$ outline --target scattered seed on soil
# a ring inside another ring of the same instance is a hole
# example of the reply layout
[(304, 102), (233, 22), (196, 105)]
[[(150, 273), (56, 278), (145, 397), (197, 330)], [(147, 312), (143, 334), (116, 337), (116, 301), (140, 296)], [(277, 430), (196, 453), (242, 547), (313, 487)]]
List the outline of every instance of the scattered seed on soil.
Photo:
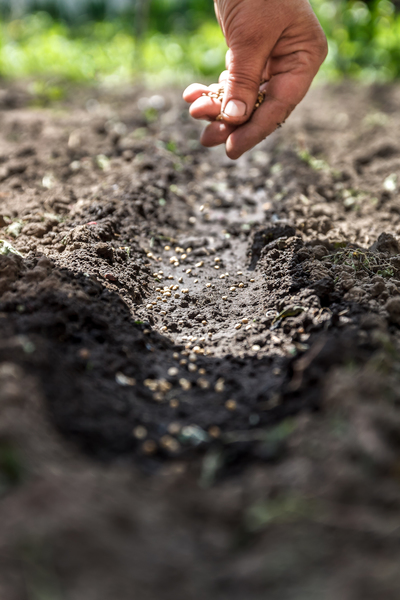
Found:
[(179, 381), (179, 383), (183, 390), (187, 391), (191, 389), (191, 382), (188, 380), (184, 378), (181, 378)]
[(179, 371), (178, 368), (174, 367), (170, 367), (168, 370), (168, 375), (171, 376), (175, 376), (177, 375)]
[(215, 391), (221, 393), (219, 392), (223, 392), (225, 388), (225, 381), (223, 378), (219, 378), (216, 383), (215, 387)]
[(155, 441), (151, 440), (146, 440), (142, 445), (142, 450), (144, 454), (148, 455), (152, 455), (156, 453), (157, 451), (157, 445)]
[(138, 426), (134, 428), (133, 433), (134, 437), (141, 440), (146, 438), (147, 434), (147, 430), (145, 427), (141, 426)]
[(253, 345), (251, 349), (253, 350), (251, 351), (257, 352), (261, 350), (261, 347), (259, 345), (255, 344), (256, 345)]
[(206, 379), (202, 377), (197, 380), (197, 385), (202, 389), (208, 389), (210, 386), (209, 381)]
[(211, 426), (210, 428), (209, 426), (208, 432), (210, 436), (211, 437), (215, 439), (219, 438), (221, 434), (221, 431), (219, 427), (217, 426)]
[(165, 449), (169, 451), (174, 453), (178, 452), (180, 448), (180, 444), (179, 443), (176, 439), (169, 435), (164, 435), (160, 440), (160, 446)]
[(242, 325), (242, 324), (239, 323), (235, 325), (235, 329), (237, 330), (241, 329)]
[(228, 410), (232, 411), (236, 410), (237, 406), (237, 402), (235, 400), (231, 399), (226, 401), (225, 406)]

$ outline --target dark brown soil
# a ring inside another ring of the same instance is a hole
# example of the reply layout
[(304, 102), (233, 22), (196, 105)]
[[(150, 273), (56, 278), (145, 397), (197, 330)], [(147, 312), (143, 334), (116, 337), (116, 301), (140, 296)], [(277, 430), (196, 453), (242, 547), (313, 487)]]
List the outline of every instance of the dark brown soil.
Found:
[(198, 145), (199, 130), (174, 89), (157, 96), (146, 90), (79, 90), (64, 104), (44, 109), (30, 108), (30, 97), (21, 90), (3, 89), (0, 142), (0, 385), (0, 600), (167, 600), (171, 599), (260, 600), (398, 600), (400, 593), (400, 210), (398, 186), (400, 182), (400, 87), (359, 88), (349, 85), (313, 90), (285, 127), (236, 163), (228, 160), (221, 149), (205, 150)]

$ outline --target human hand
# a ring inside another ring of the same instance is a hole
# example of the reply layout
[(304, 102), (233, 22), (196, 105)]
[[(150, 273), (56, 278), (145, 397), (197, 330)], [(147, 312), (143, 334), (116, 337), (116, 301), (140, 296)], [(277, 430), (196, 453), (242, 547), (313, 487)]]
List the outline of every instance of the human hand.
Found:
[[(219, 80), (225, 84), (223, 101), (204, 95), (219, 88), (218, 84), (208, 87), (194, 83), (186, 89), (183, 96), (186, 101), (191, 104), (190, 113), (194, 118), (211, 121), (202, 134), (201, 141), (204, 146), (210, 147), (225, 143), (227, 155), (232, 159), (236, 159), (271, 134), (289, 115), (306, 94), (327, 53), (326, 38), (318, 21), (307, 0), (214, 0), (217, 17), (229, 47), (226, 63), (227, 70), (222, 73)], [(265, 100), (257, 111), (253, 111), (260, 88), (265, 94)], [(220, 115), (222, 120), (215, 120)]]

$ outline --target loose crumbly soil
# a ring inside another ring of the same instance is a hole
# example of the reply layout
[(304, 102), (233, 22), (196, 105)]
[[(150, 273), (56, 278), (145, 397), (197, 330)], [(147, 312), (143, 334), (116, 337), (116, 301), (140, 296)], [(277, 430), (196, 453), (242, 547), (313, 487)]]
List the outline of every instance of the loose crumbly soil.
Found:
[(347, 85), (314, 89), (284, 127), (237, 163), (228, 160), (221, 149), (207, 150), (198, 145), (199, 126), (188, 117), (178, 91), (165, 91), (160, 98), (141, 88), (116, 91), (77, 90), (61, 105), (35, 109), (23, 87), (1, 91), (0, 174), (0, 352), (0, 596), (1, 600), (148, 600), (191, 599), (345, 600), (398, 599), (400, 592), (400, 211), (398, 188), (400, 172), (400, 87), (361, 87)]

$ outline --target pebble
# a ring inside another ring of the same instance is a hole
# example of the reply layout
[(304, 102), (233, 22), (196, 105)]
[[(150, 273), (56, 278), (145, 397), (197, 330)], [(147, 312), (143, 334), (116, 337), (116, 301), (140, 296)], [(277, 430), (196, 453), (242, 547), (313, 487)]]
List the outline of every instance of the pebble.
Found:
[(136, 384), (136, 380), (123, 374), (122, 372), (117, 372), (115, 378), (116, 382), (120, 385), (125, 387), (130, 386), (135, 386)]

